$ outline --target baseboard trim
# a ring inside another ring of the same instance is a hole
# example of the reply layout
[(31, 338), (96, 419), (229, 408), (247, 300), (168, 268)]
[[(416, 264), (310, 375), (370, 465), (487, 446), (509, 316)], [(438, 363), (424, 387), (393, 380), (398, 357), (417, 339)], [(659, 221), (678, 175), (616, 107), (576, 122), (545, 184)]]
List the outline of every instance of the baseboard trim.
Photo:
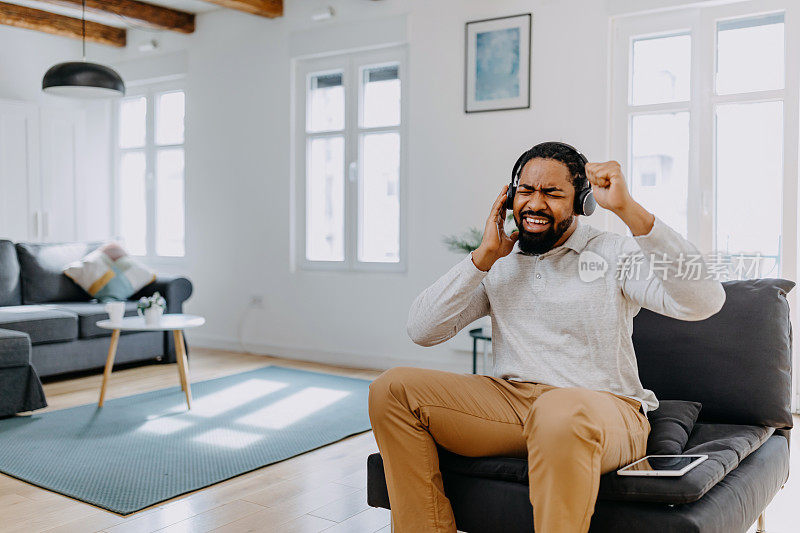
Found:
[(460, 373), (471, 372), (471, 354), (465, 357), (462, 353), (453, 353), (449, 358), (446, 354), (438, 353), (433, 357), (424, 360), (395, 357), (383, 355), (378, 356), (351, 352), (321, 350), (261, 343), (247, 342), (243, 344), (232, 338), (219, 336), (196, 334), (190, 336), (187, 331), (187, 341), (193, 346), (259, 355), (266, 355), (298, 360), (355, 368), (363, 368), (379, 370), (383, 370), (397, 366), (409, 366), (442, 370)]

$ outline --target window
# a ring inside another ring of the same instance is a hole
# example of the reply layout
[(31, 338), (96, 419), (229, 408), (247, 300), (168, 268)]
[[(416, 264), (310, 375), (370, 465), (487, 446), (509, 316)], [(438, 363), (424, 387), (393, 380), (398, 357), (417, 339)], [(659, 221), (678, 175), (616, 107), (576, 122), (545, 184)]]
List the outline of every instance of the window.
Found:
[(172, 86), (153, 86), (133, 91), (118, 103), (116, 215), (117, 233), (131, 255), (151, 257), (184, 257), (185, 250), (185, 93), (181, 88)]
[[(725, 253), (741, 253), (757, 256), (760, 266), (753, 277), (779, 277), (781, 270), (781, 207), (783, 191), (783, 149), (784, 139), (783, 116), (784, 84), (784, 12), (774, 14), (733, 18), (718, 21), (716, 25), (716, 95), (730, 95), (724, 100), (717, 98), (714, 107), (715, 120), (716, 198), (716, 250)], [(742, 206), (746, 206), (747, 216), (742, 216)], [(757, 194), (758, 202), (750, 201)], [(751, 183), (755, 176), (759, 183)]]
[(405, 131), (403, 87), (405, 52), (401, 47), (300, 61), (296, 65), (295, 175), (297, 187), (297, 260), (301, 267), (352, 270), (402, 270), (404, 266), (402, 197), (404, 193), (404, 171)]
[(796, 254), (784, 255), (781, 244), (785, 235), (796, 236), (796, 217), (786, 216), (787, 210), (797, 211), (795, 194), (784, 194), (784, 187), (797, 181), (797, 172), (787, 173), (784, 168), (784, 154), (797, 151), (788, 145), (785, 134), (787, 121), (798, 127), (796, 115), (786, 115), (785, 13), (791, 3), (780, 0), (765, 1), (617, 18), (614, 22), (614, 90), (612, 136), (612, 153), (625, 155), (626, 172), (633, 197), (708, 254), (726, 263), (732, 277), (779, 277), (783, 271), (796, 272)]
[[(634, 197), (689, 238), (708, 259), (728, 269), (730, 279), (768, 277), (798, 278), (798, 153), (800, 66), (796, 61), (786, 61), (800, 50), (800, 38), (795, 21), (800, 17), (800, 3), (788, 0), (752, 0), (722, 5), (614, 18), (613, 23), (613, 57), (611, 149), (626, 167)], [(800, 383), (794, 380), (794, 409), (800, 408)], [(794, 356), (794, 376), (800, 376), (800, 358)], [(610, 218), (612, 228), (624, 233), (625, 226)], [(788, 294), (789, 307), (796, 307), (796, 295)], [(794, 331), (800, 329), (797, 317), (792, 317)]]

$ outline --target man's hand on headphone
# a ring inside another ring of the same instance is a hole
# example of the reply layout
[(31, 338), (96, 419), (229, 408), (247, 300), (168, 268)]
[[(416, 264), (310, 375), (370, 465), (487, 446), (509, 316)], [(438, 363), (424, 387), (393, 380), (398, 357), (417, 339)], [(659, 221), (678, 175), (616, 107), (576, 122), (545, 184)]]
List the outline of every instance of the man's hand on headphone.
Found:
[(494, 203), (486, 223), (481, 244), (472, 254), (472, 261), (479, 270), (488, 271), (497, 260), (508, 255), (512, 251), (513, 247), (519, 236), (518, 231), (513, 231), (510, 236), (505, 233), (505, 218), (506, 210), (505, 205), (508, 186), (506, 184)]
[(617, 212), (629, 206), (633, 200), (628, 190), (620, 165), (617, 161), (609, 161), (600, 163), (587, 163), (585, 166), (587, 178), (591, 184), (593, 195), (598, 205), (614, 212)]

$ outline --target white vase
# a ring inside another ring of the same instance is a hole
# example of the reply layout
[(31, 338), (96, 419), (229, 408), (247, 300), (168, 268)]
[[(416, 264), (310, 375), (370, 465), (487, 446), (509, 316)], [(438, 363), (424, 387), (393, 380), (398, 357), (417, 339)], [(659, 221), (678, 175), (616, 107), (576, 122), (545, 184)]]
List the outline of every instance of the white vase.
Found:
[(160, 324), (161, 318), (163, 314), (163, 309), (159, 306), (154, 306), (149, 308), (144, 311), (144, 317), (146, 325), (155, 326)]

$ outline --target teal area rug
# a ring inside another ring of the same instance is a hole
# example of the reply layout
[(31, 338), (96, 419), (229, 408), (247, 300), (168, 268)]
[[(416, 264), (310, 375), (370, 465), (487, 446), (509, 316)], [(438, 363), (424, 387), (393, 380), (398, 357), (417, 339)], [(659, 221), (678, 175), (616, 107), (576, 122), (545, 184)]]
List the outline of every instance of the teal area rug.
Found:
[(256, 370), (192, 384), (193, 402), (191, 411), (187, 411), (183, 392), (177, 387), (106, 401), (102, 409), (93, 404), (46, 413), (0, 420), (0, 472), (120, 514), (129, 514), (157, 503), (371, 429), (368, 413), (368, 380), (358, 379), (272, 366)]

